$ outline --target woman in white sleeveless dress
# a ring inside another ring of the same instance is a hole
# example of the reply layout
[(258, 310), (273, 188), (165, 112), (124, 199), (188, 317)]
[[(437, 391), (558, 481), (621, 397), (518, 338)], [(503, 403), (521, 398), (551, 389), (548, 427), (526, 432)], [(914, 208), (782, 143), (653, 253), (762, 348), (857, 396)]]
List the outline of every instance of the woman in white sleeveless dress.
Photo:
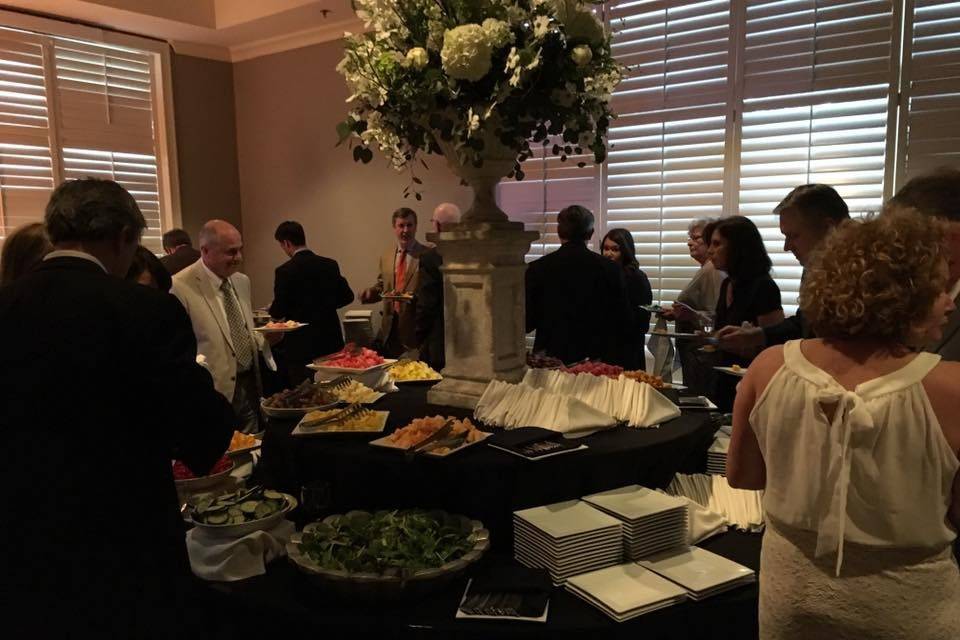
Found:
[(819, 339), (792, 342), (766, 350), (752, 363), (738, 390), (726, 472), (732, 486), (765, 490), (763, 504), (767, 524), (761, 556), (759, 624), (762, 639), (960, 639), (960, 572), (951, 550), (960, 517), (960, 363), (941, 362), (938, 355), (913, 351), (938, 336), (953, 305), (949, 295), (941, 223), (909, 211), (888, 211), (871, 220), (847, 222), (831, 235), (805, 275), (800, 305)]

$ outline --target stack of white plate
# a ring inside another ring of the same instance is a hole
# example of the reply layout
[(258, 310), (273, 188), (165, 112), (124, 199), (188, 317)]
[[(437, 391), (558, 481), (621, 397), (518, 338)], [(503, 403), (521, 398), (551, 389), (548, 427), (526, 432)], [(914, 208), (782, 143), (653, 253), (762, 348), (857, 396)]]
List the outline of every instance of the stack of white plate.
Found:
[(688, 596), (685, 589), (636, 564), (631, 563), (612, 567), (572, 577), (566, 582), (566, 589), (599, 609), (614, 620), (622, 622), (685, 600)]
[(623, 553), (620, 521), (579, 500), (573, 500), (514, 512), (514, 551), (516, 560), (527, 567), (547, 569), (554, 584), (559, 585), (571, 576), (622, 563)]
[(727, 453), (729, 448), (730, 436), (722, 432), (718, 432), (712, 445), (708, 451), (707, 456), (707, 473), (713, 475), (718, 475), (725, 476)]
[(683, 587), (693, 600), (700, 600), (737, 587), (755, 582), (756, 576), (754, 571), (737, 563), (698, 547), (687, 548), (665, 552), (638, 562), (641, 566), (654, 572)]
[(687, 545), (688, 519), (687, 506), (685, 500), (637, 485), (623, 487), (587, 496), (583, 500), (612, 515), (623, 523), (623, 543), (626, 554), (630, 559), (642, 558), (665, 550)]

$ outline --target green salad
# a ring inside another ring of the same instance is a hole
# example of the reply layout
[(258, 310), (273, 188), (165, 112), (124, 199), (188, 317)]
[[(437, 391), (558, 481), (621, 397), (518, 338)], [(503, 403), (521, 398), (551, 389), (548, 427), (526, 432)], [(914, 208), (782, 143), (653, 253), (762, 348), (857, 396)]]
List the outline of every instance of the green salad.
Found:
[(419, 510), (357, 512), (333, 517), (305, 529), (300, 547), (303, 553), (322, 568), (357, 573), (361, 572), (388, 575), (404, 575), (423, 569), (437, 568), (464, 555), (474, 546), (475, 537), (469, 520), (440, 512), (430, 512)]

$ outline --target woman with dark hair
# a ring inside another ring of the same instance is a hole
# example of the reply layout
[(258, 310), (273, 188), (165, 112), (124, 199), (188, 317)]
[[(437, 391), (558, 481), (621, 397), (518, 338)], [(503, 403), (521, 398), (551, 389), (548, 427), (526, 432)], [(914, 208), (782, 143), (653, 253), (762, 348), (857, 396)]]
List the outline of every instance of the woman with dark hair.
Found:
[(169, 273), (157, 256), (141, 245), (137, 247), (132, 264), (126, 276), (126, 280), (131, 280), (143, 285), (152, 287), (168, 293), (172, 287), (172, 279)]
[[(752, 221), (742, 216), (732, 216), (718, 221), (712, 231), (709, 253), (709, 258), (717, 269), (727, 272), (728, 276), (722, 283), (716, 309), (715, 327), (750, 325), (764, 327), (782, 322), (784, 318), (779, 288), (770, 275), (772, 263), (766, 251), (760, 232)], [(727, 375), (718, 377), (715, 385), (714, 400), (722, 410), (730, 411), (736, 392), (736, 378)], [(719, 358), (721, 366), (748, 366), (753, 358), (724, 353)]]
[(650, 327), (650, 313), (640, 308), (643, 305), (650, 305), (652, 301), (652, 290), (648, 277), (640, 268), (637, 260), (634, 239), (628, 229), (616, 228), (611, 230), (605, 235), (601, 244), (602, 254), (620, 266), (623, 271), (629, 308), (632, 316), (628, 322), (628, 329), (624, 346), (627, 352), (623, 359), (628, 369), (646, 369), (645, 350), (645, 337)]
[(16, 229), (5, 239), (0, 257), (0, 286), (9, 285), (23, 275), (33, 270), (53, 248), (44, 224), (38, 222), (24, 225)]

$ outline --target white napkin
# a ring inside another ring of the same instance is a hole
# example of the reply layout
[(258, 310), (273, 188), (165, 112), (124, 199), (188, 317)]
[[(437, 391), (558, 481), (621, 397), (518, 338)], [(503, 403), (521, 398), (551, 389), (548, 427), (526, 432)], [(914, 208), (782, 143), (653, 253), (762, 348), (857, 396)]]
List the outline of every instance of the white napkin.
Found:
[(691, 475), (677, 474), (667, 489), (668, 494), (687, 497), (712, 512), (721, 514), (728, 523), (743, 531), (760, 532), (764, 527), (762, 501), (763, 491), (757, 491), (736, 489), (729, 486), (726, 477), (722, 476), (699, 474)]
[(565, 433), (590, 432), (614, 426), (617, 422), (614, 418), (574, 398), (554, 393), (524, 384), (511, 384), (493, 380), (488, 385), (475, 408), (474, 417), (488, 424), (500, 426), (508, 429), (527, 426), (535, 426)]
[(193, 573), (202, 579), (214, 581), (237, 581), (265, 573), (266, 565), (274, 559), (285, 555), (285, 545), (290, 539), (295, 530), (294, 523), (282, 518), (274, 527), (265, 531), (256, 531), (238, 539), (230, 539), (212, 536), (197, 526), (191, 529), (186, 536), (188, 554)]
[(635, 427), (651, 427), (679, 416), (680, 409), (650, 385), (621, 376), (615, 379), (604, 376), (595, 376), (589, 373), (575, 374), (553, 370), (529, 369), (523, 380), (523, 384), (555, 394), (571, 397), (606, 415), (622, 420)]

